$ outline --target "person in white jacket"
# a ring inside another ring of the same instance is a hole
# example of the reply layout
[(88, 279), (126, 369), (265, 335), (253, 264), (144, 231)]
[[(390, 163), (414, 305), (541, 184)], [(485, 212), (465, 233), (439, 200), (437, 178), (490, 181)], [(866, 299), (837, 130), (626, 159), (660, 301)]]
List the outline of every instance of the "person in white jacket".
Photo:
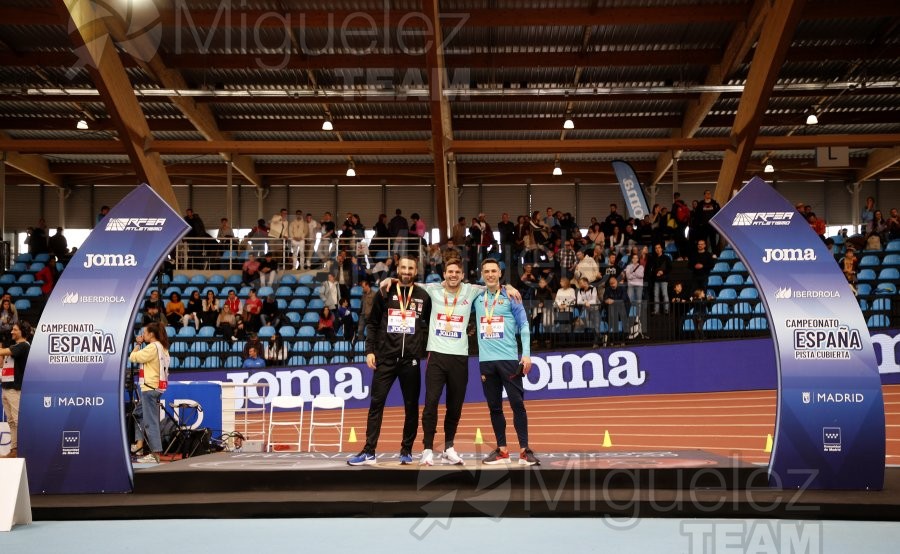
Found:
[(289, 223), (289, 235), (291, 242), (291, 251), (294, 269), (303, 269), (306, 264), (306, 243), (309, 233), (309, 225), (303, 215), (302, 210), (296, 210), (294, 220)]
[(628, 297), (631, 305), (635, 307), (636, 318), (639, 318), (642, 324), (641, 329), (643, 329), (642, 304), (643, 289), (644, 283), (644, 267), (640, 262), (640, 258), (638, 254), (632, 253), (629, 262), (624, 271), (625, 281), (626, 279)]

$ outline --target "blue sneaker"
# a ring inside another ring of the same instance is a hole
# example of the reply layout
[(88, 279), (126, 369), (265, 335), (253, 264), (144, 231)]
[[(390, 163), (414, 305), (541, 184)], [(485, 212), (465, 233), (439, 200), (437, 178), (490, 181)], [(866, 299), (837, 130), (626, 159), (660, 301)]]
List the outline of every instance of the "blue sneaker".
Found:
[(352, 466), (375, 465), (376, 463), (376, 458), (374, 454), (364, 452), (360, 452), (359, 454), (347, 460), (348, 465)]
[(400, 456), (400, 464), (403, 465), (407, 465), (412, 464), (413, 460), (411, 453), (401, 453)]

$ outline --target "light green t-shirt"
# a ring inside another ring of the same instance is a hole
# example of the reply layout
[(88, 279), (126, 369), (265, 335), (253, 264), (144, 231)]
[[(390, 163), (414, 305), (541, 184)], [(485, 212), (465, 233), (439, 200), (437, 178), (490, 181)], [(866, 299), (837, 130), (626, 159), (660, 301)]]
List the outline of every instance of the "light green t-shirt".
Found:
[(484, 287), (476, 287), (466, 283), (461, 283), (458, 297), (454, 294), (446, 291), (439, 282), (423, 285), (432, 300), (432, 308), (427, 346), (427, 350), (444, 354), (467, 356), (469, 339), (466, 332), (472, 310), (474, 299), (482, 293)]

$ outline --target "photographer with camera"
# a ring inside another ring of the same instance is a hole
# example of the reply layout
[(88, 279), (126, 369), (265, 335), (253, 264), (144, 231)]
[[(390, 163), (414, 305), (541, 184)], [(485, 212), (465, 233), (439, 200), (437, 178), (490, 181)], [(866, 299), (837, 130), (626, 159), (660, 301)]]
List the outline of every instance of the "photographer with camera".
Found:
[(149, 443), (150, 453), (136, 460), (137, 463), (159, 463), (159, 455), (163, 451), (160, 431), (159, 404), (160, 398), (167, 388), (170, 359), (168, 348), (169, 344), (165, 326), (157, 322), (145, 326), (141, 335), (136, 337), (134, 349), (129, 356), (130, 361), (140, 364), (139, 382), (140, 386), (140, 401), (134, 412), (136, 442), (131, 448), (132, 453), (138, 453), (143, 449), (145, 440)]

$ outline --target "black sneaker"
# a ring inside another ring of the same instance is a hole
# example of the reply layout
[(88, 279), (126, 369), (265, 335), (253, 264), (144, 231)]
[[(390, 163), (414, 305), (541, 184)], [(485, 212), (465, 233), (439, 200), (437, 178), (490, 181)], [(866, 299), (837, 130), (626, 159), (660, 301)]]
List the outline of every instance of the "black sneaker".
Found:
[(499, 447), (492, 452), (492, 453), (482, 460), (482, 463), (488, 465), (503, 464), (503, 463), (507, 464), (511, 463), (510, 457), (508, 451), (506, 452), (502, 451)]
[(540, 461), (536, 458), (533, 451), (527, 448), (520, 453), (518, 464), (527, 466), (540, 465)]

